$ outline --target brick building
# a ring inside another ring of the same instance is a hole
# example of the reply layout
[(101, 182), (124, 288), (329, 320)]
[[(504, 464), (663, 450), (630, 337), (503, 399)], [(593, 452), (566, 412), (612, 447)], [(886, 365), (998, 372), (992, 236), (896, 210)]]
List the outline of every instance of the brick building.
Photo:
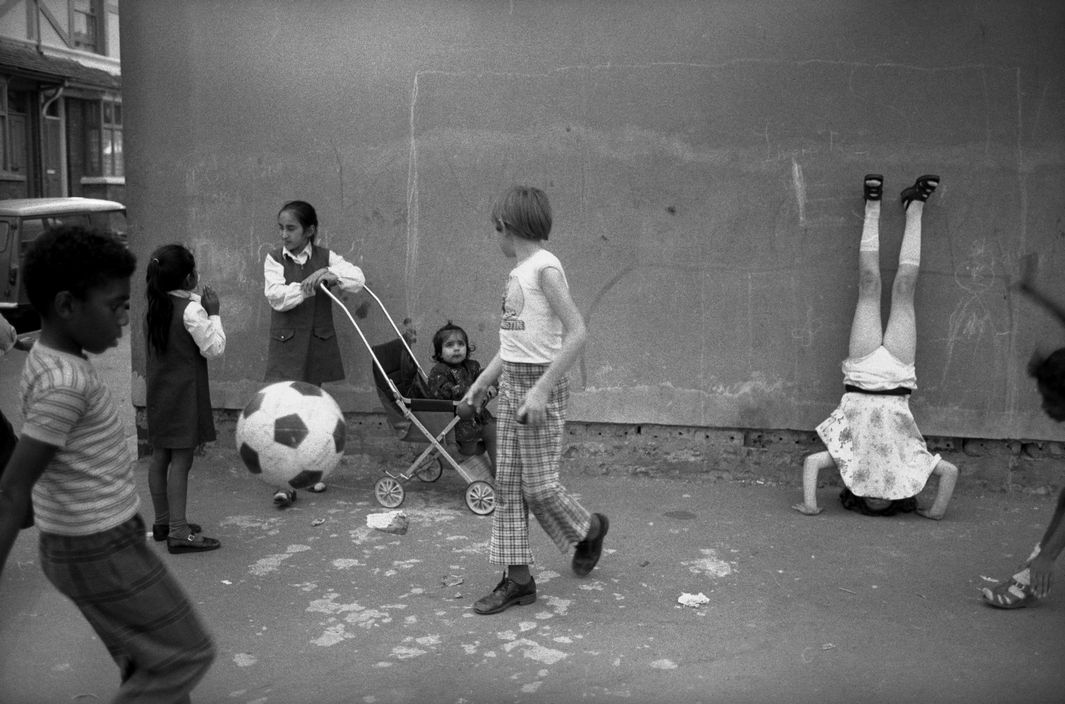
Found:
[(125, 194), (118, 19), (118, 0), (16, 0), (0, 4), (0, 198), (79, 196), (124, 200)]

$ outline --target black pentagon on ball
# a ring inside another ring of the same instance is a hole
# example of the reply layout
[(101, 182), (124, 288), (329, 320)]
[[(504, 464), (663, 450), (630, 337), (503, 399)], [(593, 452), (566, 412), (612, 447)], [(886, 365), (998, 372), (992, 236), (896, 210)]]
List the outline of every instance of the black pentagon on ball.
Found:
[(261, 474), (261, 467), (258, 453), (246, 443), (242, 443), (239, 449), (239, 453), (248, 470), (253, 474)]
[(274, 426), (274, 441), (280, 444), (292, 448), (298, 447), (302, 441), (306, 438), (309, 433), (307, 426), (298, 414), (289, 414), (275, 419)]
[(298, 489), (306, 488), (312, 486), (321, 480), (323, 473), (322, 471), (304, 470), (289, 480), (288, 484), (293, 488)]
[(289, 385), (292, 389), (305, 396), (309, 396), (320, 397), (324, 395), (323, 390), (317, 386), (306, 382), (294, 381)]
[(265, 397), (264, 391), (259, 391), (247, 405), (243, 411), (243, 416), (246, 418), (250, 416), (259, 410)]
[(341, 454), (344, 450), (346, 441), (346, 424), (343, 418), (337, 420), (337, 422), (333, 432), (333, 436), (336, 452)]

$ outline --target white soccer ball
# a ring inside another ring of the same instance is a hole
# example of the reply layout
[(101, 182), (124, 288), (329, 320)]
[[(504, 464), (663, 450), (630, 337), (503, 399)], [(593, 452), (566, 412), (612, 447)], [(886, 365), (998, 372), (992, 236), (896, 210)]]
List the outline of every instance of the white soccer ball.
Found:
[(248, 470), (274, 488), (286, 485), (296, 489), (309, 487), (329, 476), (342, 458), (346, 439), (346, 424), (340, 408), (333, 398), (317, 386), (303, 382), (287, 381), (269, 385), (258, 392), (240, 414), (236, 429), (236, 446)]

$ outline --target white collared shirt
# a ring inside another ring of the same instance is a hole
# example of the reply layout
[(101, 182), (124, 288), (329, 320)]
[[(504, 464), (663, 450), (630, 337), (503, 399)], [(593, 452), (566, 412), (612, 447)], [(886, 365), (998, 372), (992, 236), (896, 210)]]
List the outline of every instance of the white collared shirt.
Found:
[(190, 303), (185, 308), (183, 315), (183, 325), (193, 338), (204, 357), (208, 359), (212, 359), (220, 356), (224, 353), (226, 345), (226, 337), (219, 315), (208, 315), (201, 302), (201, 296), (193, 292), (181, 289), (168, 292), (172, 296), (189, 299)]
[[(271, 308), (280, 312), (290, 310), (309, 298), (303, 294), (301, 282), (285, 283), (284, 266), (267, 254), (264, 263), (264, 293)], [(350, 293), (359, 293), (365, 284), (365, 278), (360, 268), (349, 262), (330, 249), (327, 269), (338, 277), (340, 290)], [(313, 243), (309, 242), (305, 248), (294, 255), (282, 247), (282, 256), (287, 257), (301, 266), (308, 261)]]

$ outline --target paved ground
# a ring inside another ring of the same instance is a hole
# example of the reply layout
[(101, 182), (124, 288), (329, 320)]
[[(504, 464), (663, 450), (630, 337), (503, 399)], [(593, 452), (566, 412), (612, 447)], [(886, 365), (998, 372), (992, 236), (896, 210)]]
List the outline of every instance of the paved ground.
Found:
[[(959, 492), (946, 520), (936, 523), (914, 516), (876, 520), (844, 512), (827, 489), (820, 494), (826, 513), (810, 518), (791, 511), (798, 488), (704, 480), (574, 476), (565, 481), (591, 509), (608, 512), (613, 524), (602, 564), (587, 579), (577, 579), (538, 527), (533, 529), (539, 601), (495, 616), (476, 616), (469, 607), (499, 579), (483, 557), (491, 524), (465, 509), (460, 478), (449, 472), (436, 484), (412, 484), (403, 508), (411, 521), (406, 536), (367, 528), (366, 515), (383, 511), (371, 498), (380, 460), (358, 454), (347, 457), (324, 495), (302, 494), (294, 508), (280, 512), (270, 505), (269, 488), (245, 471), (229, 447), (218, 447), (196, 460), (191, 493), (192, 518), (224, 542), (221, 551), (196, 555), (161, 554), (187, 588), (217, 636), (219, 659), (196, 692), (195, 701), (256, 703), (353, 702), (384, 704), (403, 702), (818, 702), (1061, 702), (1065, 691), (1065, 579), (1059, 564), (1057, 595), (1033, 608), (1004, 613), (981, 604), (978, 588), (1006, 574), (1027, 554), (1051, 515), (1051, 499)], [(0, 582), (0, 703), (108, 701), (117, 683), (117, 669), (74, 608), (57, 595), (39, 572), (33, 529), (22, 534)], [(13, 358), (0, 363), (1, 407), (9, 411)], [(697, 609), (677, 604), (681, 594), (704, 594), (710, 601)], [(149, 519), (146, 481), (140, 483)]]

